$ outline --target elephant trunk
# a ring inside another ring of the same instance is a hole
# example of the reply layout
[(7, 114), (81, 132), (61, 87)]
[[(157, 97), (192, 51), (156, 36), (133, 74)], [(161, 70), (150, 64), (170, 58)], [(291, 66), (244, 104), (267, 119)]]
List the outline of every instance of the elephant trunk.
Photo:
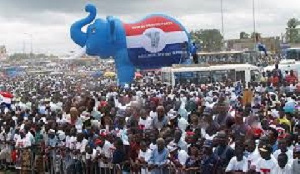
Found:
[(87, 6), (86, 4), (85, 11), (90, 13), (89, 14), (87, 17), (76, 22), (72, 25), (70, 31), (72, 40), (77, 44), (81, 46), (82, 47), (84, 47), (87, 39), (87, 34), (81, 31), (82, 27), (90, 23), (95, 19), (97, 11), (94, 5), (88, 4)]

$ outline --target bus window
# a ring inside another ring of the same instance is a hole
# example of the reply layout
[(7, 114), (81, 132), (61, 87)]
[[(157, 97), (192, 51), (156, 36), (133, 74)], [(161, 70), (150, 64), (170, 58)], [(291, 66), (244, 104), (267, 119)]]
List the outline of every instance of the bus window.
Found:
[(245, 81), (245, 71), (236, 71), (236, 81), (246, 82)]
[(174, 73), (175, 79), (175, 84), (180, 84), (191, 83), (195, 83), (195, 82), (197, 78), (197, 73), (195, 72), (176, 72)]
[(197, 84), (204, 84), (211, 83), (211, 75), (209, 71), (198, 71), (200, 72), (196, 72), (198, 77), (196, 81), (197, 81)]
[(172, 79), (171, 78), (171, 73), (169, 72), (162, 72), (162, 82), (165, 83), (171, 84)]
[(259, 82), (261, 78), (260, 75), (259, 71), (255, 70), (251, 70), (250, 73), (251, 77), (251, 81), (254, 82)]
[(294, 48), (292, 49), (288, 49), (286, 53), (286, 58), (289, 59), (295, 59), (296, 61), (300, 60), (300, 49)]
[(212, 82), (224, 82), (230, 79), (233, 80), (235, 79), (235, 71), (233, 70), (219, 70), (217, 71), (212, 71)]

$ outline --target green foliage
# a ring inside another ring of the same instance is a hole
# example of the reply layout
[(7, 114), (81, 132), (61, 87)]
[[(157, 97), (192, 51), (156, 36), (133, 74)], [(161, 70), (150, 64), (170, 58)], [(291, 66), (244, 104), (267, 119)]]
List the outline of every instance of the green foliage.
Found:
[(240, 33), (240, 39), (247, 39), (251, 36), (249, 34), (243, 31), (243, 32)]
[(295, 18), (290, 18), (292, 19), (289, 19), (287, 23), (286, 36), (289, 43), (300, 43), (300, 34), (299, 30), (300, 30), (299, 28), (296, 28), (300, 25), (300, 21), (299, 20)]
[(261, 33), (253, 32), (251, 34), (251, 38), (254, 39), (256, 37), (258, 39), (262, 38), (261, 37)]
[(223, 44), (222, 45), (223, 37), (219, 30), (215, 29), (200, 29), (202, 30), (197, 30), (190, 32), (192, 40), (198, 45), (200, 44), (201, 46), (201, 50), (206, 51), (221, 51)]
[(35, 54), (19, 53), (16, 53), (12, 54), (10, 57), (9, 55), (9, 59), (14, 60), (29, 59), (41, 59), (45, 58), (46, 59), (53, 58), (57, 58), (57, 56), (52, 55), (48, 56), (44, 54)]

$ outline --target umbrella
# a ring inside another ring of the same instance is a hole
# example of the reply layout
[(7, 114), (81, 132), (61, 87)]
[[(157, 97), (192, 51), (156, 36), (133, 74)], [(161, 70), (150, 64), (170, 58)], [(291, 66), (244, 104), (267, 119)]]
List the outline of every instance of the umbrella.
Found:
[(114, 72), (105, 72), (104, 75), (104, 77), (115, 77), (116, 75), (116, 73)]
[(102, 71), (97, 71), (93, 73), (92, 72), (92, 77), (97, 78), (102, 76), (103, 75)]
[(135, 73), (135, 78), (142, 78), (144, 76), (138, 72)]

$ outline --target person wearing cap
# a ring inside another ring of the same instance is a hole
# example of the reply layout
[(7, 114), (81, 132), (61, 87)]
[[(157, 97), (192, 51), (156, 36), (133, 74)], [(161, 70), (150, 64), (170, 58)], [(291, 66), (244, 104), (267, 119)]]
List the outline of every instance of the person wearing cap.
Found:
[(162, 174), (167, 173), (167, 171), (165, 167), (166, 166), (169, 153), (169, 151), (165, 146), (165, 140), (161, 138), (160, 138), (156, 140), (157, 148), (153, 150), (149, 161), (148, 164), (150, 165), (149, 168), (150, 172), (151, 170), (151, 174)]
[(223, 131), (222, 131), (218, 133), (216, 137), (217, 139), (218, 144), (214, 151), (214, 154), (219, 157), (220, 161), (220, 167), (224, 169), (225, 168), (226, 168), (230, 160), (234, 155), (234, 151), (228, 144), (228, 138), (225, 132)]
[(217, 155), (213, 153), (213, 141), (211, 140), (205, 140), (204, 142), (202, 152), (203, 150), (203, 155), (201, 159), (201, 163), (200, 168), (201, 172), (199, 173), (204, 174), (218, 174), (219, 167), (219, 159)]
[[(169, 158), (170, 161), (172, 165), (174, 165), (176, 169), (181, 169), (185, 167), (185, 164), (187, 160), (188, 156), (187, 152), (183, 150), (179, 149), (181, 148), (179, 147), (174, 143), (170, 143), (167, 147), (170, 153)], [(175, 170), (178, 172), (179, 172), (179, 170)]]
[(102, 136), (101, 139), (96, 139), (94, 144), (96, 145), (96, 149), (99, 163), (100, 171), (100, 173), (108, 173), (109, 171), (108, 165), (106, 164), (111, 156), (113, 147), (113, 143), (112, 145), (109, 141), (108, 142), (104, 136)]
[(277, 160), (273, 157), (271, 156), (272, 150), (272, 146), (268, 144), (264, 145), (261, 145), (263, 146), (259, 148), (259, 152), (261, 156), (258, 160), (257, 163), (256, 168), (256, 172), (265, 173), (271, 173), (271, 174), (276, 171), (275, 170), (277, 165)]

